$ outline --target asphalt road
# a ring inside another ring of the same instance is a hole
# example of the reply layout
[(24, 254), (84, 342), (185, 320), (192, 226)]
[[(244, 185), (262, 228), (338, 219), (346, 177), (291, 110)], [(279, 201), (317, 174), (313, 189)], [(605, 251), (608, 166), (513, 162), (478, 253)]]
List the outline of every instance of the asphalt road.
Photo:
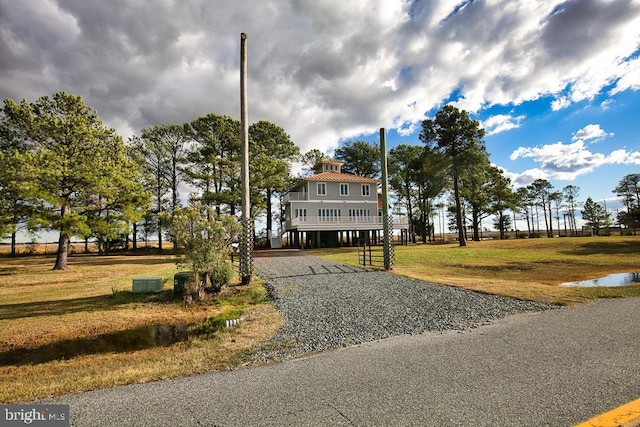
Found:
[(102, 390), (59, 398), (54, 402), (70, 404), (72, 425), (95, 426), (308, 425), (535, 426), (570, 426), (640, 397), (640, 298), (618, 300), (603, 300), (578, 307), (517, 316), (464, 332), (428, 333), (412, 336), (401, 336), (332, 351), (273, 365)]

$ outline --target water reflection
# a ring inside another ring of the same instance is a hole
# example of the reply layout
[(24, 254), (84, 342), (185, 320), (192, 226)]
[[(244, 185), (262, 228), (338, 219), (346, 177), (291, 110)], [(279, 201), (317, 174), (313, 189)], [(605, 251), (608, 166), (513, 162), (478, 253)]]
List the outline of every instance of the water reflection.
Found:
[(597, 279), (564, 283), (559, 286), (572, 287), (589, 287), (602, 286), (611, 287), (632, 285), (636, 284), (640, 284), (640, 272), (634, 272), (630, 273), (623, 273), (613, 274)]
[(36, 364), (63, 359), (67, 359), (81, 355), (91, 354), (128, 352), (151, 348), (168, 346), (178, 342), (187, 340), (190, 335), (189, 328), (193, 325), (185, 324), (165, 324), (126, 330), (115, 333), (102, 335), (96, 337), (73, 340), (66, 340), (30, 349), (17, 349), (6, 352), (0, 352), (0, 366)]

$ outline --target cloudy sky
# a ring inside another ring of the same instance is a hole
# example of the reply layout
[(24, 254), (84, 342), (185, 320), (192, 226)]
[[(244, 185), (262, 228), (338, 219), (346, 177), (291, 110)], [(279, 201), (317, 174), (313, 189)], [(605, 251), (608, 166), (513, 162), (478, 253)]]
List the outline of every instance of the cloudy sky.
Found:
[(154, 124), (190, 121), (211, 111), (239, 118), (239, 34), (248, 33), (249, 121), (264, 119), (282, 126), (304, 152), (316, 147), (330, 154), (341, 141), (358, 138), (377, 142), (380, 127), (388, 129), (388, 144), (419, 144), (420, 123), (448, 102), (468, 111), (487, 129), (486, 143), (493, 163), (505, 169), (516, 185), (525, 185), (537, 178), (549, 179), (558, 190), (569, 184), (580, 186), (580, 199), (590, 196), (597, 200), (614, 197), (612, 190), (625, 174), (640, 172), (640, 0), (504, 0), (417, 0), (184, 0), (0, 0), (0, 98), (33, 99), (62, 90), (82, 96), (108, 126), (114, 127), (125, 139)]

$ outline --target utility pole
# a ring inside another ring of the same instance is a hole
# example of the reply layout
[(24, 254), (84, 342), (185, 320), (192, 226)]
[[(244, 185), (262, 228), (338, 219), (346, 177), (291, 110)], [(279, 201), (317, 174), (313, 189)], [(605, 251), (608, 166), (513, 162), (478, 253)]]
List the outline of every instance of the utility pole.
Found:
[(250, 210), (249, 162), (248, 112), (247, 99), (247, 54), (246, 45), (247, 35), (241, 32), (241, 49), (240, 54), (241, 58), (240, 71), (241, 118), (241, 187), (242, 201), (241, 205), (242, 215), (241, 219), (242, 225), (242, 232), (240, 244), (240, 267), (241, 283), (245, 285), (250, 283), (252, 271), (252, 245), (253, 235)]
[(393, 248), (391, 239), (392, 229), (392, 221), (389, 213), (388, 190), (387, 156), (385, 129), (381, 127), (380, 132), (381, 171), (382, 175), (382, 198), (383, 220), (383, 246), (384, 268), (386, 270), (391, 270), (393, 263)]

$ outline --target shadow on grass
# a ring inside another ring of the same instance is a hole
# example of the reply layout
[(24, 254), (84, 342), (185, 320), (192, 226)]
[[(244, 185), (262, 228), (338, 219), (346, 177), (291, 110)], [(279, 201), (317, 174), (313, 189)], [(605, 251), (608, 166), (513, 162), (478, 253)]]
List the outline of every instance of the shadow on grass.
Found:
[(171, 290), (166, 290), (157, 294), (141, 294), (124, 291), (119, 291), (114, 295), (103, 295), (83, 298), (48, 301), (0, 305), (0, 320), (16, 319), (23, 318), (45, 316), (53, 316), (88, 311), (99, 311), (108, 310), (121, 305), (135, 302), (140, 303), (155, 303), (182, 302), (182, 297), (174, 296)]
[(600, 254), (611, 255), (618, 255), (640, 254), (640, 242), (636, 241), (610, 242), (604, 236), (602, 242), (589, 242), (571, 247), (564, 250), (559, 250), (560, 253), (572, 255), (585, 255), (583, 256)]
[(168, 258), (168, 255), (150, 255), (80, 255), (70, 257), (68, 261), (69, 265), (81, 265), (104, 266), (108, 266), (125, 264), (130, 265), (158, 265), (170, 263), (174, 261)]
[(0, 268), (0, 276), (9, 276), (13, 274), (18, 272), (18, 268), (16, 267), (7, 267), (3, 268)]
[(506, 263), (499, 265), (483, 265), (479, 264), (467, 265), (457, 265), (454, 267), (465, 270), (470, 270), (474, 271), (481, 270), (492, 272), (500, 273), (507, 272), (512, 272), (531, 271), (535, 269), (535, 267), (528, 263)]
[[(94, 266), (98, 267), (103, 266), (132, 265), (148, 266), (172, 264), (174, 261), (170, 255), (152, 255), (148, 254), (140, 255), (108, 255), (86, 254), (69, 255), (68, 262), (69, 267), (84, 266)], [(0, 256), (0, 263), (3, 265), (0, 268), (0, 275), (9, 275), (20, 272), (20, 269), (34, 267), (52, 269), (55, 263), (55, 255), (36, 255), (32, 256), (10, 257)]]
[(190, 324), (179, 323), (181, 324), (165, 324), (148, 326), (120, 331), (114, 333), (79, 339), (65, 340), (34, 348), (20, 348), (0, 353), (0, 366), (15, 365), (24, 365), (44, 363), (55, 360), (61, 360), (89, 354), (118, 353), (135, 351), (159, 347), (165, 347), (181, 341), (186, 341), (190, 336)]

